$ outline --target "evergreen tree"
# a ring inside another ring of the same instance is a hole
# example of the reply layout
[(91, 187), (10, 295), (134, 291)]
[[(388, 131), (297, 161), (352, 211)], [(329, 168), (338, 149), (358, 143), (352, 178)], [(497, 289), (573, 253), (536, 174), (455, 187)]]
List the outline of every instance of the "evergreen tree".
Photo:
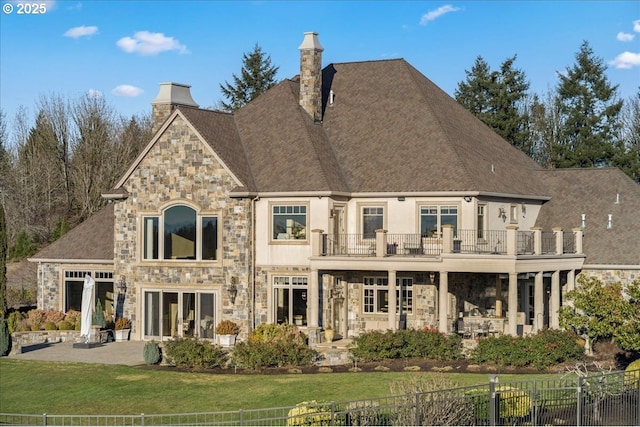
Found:
[(553, 149), (551, 162), (553, 167), (587, 167), (612, 165), (615, 156), (620, 153), (621, 148), (618, 137), (619, 125), (618, 118), (623, 102), (616, 100), (617, 85), (612, 86), (605, 75), (606, 67), (601, 58), (596, 57), (588, 42), (584, 41), (576, 55), (576, 62), (573, 67), (567, 69), (566, 75), (559, 74), (558, 97), (562, 122), (560, 139)]
[(226, 82), (220, 85), (222, 93), (228, 102), (221, 101), (222, 108), (227, 111), (233, 111), (239, 109), (276, 84), (275, 76), (279, 68), (271, 65), (271, 58), (263, 52), (260, 46), (256, 44), (252, 52), (243, 54), (243, 65), (240, 77), (233, 73), (233, 84)]
[(460, 82), (455, 92), (455, 99), (506, 140), (529, 155), (533, 156), (531, 139), (528, 127), (529, 119), (525, 104), (529, 84), (523, 71), (515, 68), (514, 65), (517, 55), (503, 61), (499, 71), (492, 71), (482, 57), (477, 57), (471, 71), (466, 71), (467, 82)]
[(9, 353), (11, 346), (11, 337), (6, 319), (7, 315), (6, 279), (7, 245), (7, 232), (3, 205), (0, 199), (0, 356), (4, 356)]

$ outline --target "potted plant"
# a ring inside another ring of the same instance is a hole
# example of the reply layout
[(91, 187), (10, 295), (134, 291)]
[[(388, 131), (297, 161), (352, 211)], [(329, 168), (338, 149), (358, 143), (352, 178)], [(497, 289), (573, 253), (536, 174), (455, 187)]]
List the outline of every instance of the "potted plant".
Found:
[(116, 319), (115, 326), (115, 335), (116, 341), (128, 341), (131, 327), (131, 323), (130, 319), (123, 317), (119, 317), (121, 318)]
[(229, 347), (235, 344), (236, 337), (240, 330), (239, 325), (232, 321), (228, 320), (222, 320), (216, 327), (215, 331), (221, 346)]
[(334, 338), (334, 333), (335, 335), (333, 328), (329, 327), (328, 327), (324, 329), (325, 342), (333, 342)]

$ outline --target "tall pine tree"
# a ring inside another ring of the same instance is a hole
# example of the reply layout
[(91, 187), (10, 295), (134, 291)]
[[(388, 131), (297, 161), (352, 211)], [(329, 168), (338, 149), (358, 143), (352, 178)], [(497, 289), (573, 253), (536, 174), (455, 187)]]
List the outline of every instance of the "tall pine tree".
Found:
[(233, 84), (225, 81), (225, 84), (220, 84), (220, 88), (224, 96), (228, 102), (221, 101), (222, 108), (228, 111), (233, 111), (239, 109), (276, 84), (275, 76), (279, 68), (271, 65), (271, 60), (270, 56), (264, 53), (257, 43), (252, 52), (243, 54), (243, 65), (240, 76), (233, 74)]
[(517, 56), (515, 55), (503, 61), (499, 71), (491, 71), (488, 64), (481, 56), (477, 57), (471, 71), (466, 71), (467, 78), (466, 82), (460, 82), (455, 92), (456, 100), (506, 140), (529, 155), (533, 157), (531, 139), (528, 127), (529, 118), (524, 104), (526, 99), (529, 85), (524, 72), (513, 67)]
[(622, 100), (616, 100), (617, 85), (611, 85), (605, 74), (607, 68), (602, 59), (595, 56), (588, 42), (584, 40), (576, 56), (576, 62), (572, 67), (567, 69), (565, 75), (559, 74), (560, 81), (557, 88), (561, 119), (561, 134), (559, 140), (553, 148), (551, 155), (551, 166), (560, 168), (606, 166), (614, 164), (614, 159), (622, 150), (618, 133), (620, 125), (618, 118), (623, 104)]

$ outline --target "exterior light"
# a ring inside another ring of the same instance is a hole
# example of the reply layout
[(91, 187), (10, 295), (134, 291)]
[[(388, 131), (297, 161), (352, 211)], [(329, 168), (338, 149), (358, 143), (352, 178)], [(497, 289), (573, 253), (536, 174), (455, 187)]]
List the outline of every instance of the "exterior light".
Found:
[(237, 283), (237, 279), (234, 275), (234, 277), (231, 277), (231, 283), (228, 287), (228, 290), (227, 288), (229, 298), (232, 304), (235, 304), (235, 302), (237, 295), (238, 291), (236, 283)]
[(123, 275), (121, 275), (119, 280), (115, 284), (117, 292), (122, 295), (126, 295), (127, 288), (126, 277)]

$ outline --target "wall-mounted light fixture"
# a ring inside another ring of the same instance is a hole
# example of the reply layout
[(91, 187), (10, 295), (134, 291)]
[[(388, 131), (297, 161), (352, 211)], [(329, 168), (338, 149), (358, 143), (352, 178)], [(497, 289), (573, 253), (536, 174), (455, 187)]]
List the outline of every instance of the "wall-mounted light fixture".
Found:
[(428, 274), (429, 279), (427, 280), (429, 280), (428, 284), (431, 285), (435, 285), (436, 283), (437, 273), (435, 272), (429, 272), (429, 276)]
[(399, 201), (405, 201), (405, 197), (404, 196), (400, 196), (396, 199)]
[(228, 287), (228, 290), (227, 288), (229, 298), (232, 304), (235, 304), (235, 302), (237, 295), (238, 291), (237, 286), (237, 277), (233, 276), (232, 278), (231, 276), (231, 283)]
[(126, 294), (127, 287), (126, 278), (124, 275), (121, 275), (119, 280), (117, 281), (115, 285), (116, 289), (119, 294), (124, 295)]
[(504, 208), (500, 207), (498, 211), (498, 218), (502, 218), (503, 222), (505, 222), (507, 217), (506, 214), (506, 212)]
[(581, 228), (585, 228), (586, 224), (586, 214), (582, 213), (584, 214), (581, 214)]
[(471, 202), (472, 198), (469, 196), (464, 196), (464, 200), (467, 202)]
[(526, 214), (526, 205), (525, 203), (521, 203), (521, 209), (523, 216), (523, 218)]
[(607, 229), (611, 229), (612, 227), (612, 214), (608, 214)]

